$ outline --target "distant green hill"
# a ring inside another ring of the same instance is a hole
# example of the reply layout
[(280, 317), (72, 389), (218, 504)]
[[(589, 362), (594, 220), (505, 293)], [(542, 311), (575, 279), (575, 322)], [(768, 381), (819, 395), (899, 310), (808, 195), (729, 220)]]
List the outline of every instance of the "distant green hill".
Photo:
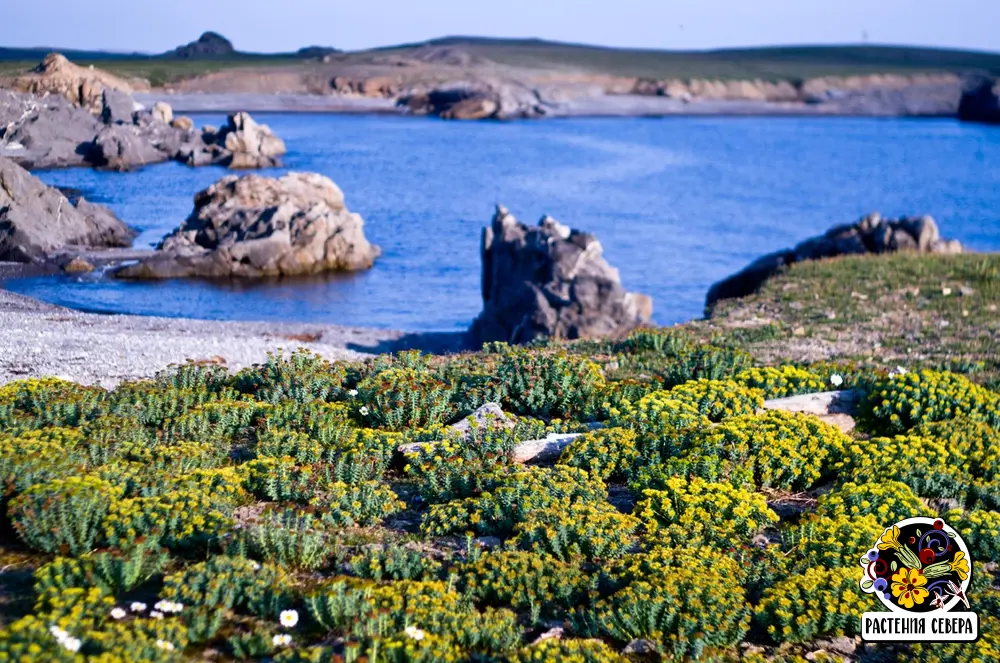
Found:
[[(857, 45), (829, 46), (789, 46), (692, 51), (617, 48), (547, 41), (538, 39), (511, 39), (459, 36), (450, 36), (423, 42), (338, 54), (335, 60), (346, 63), (362, 61), (374, 53), (405, 56), (430, 47), (454, 48), (501, 64), (534, 69), (577, 70), (599, 74), (660, 79), (679, 78), (798, 80), (815, 77), (886, 73), (976, 72), (1000, 75), (1000, 53), (899, 46)], [(235, 67), (293, 65), (327, 51), (314, 47), (294, 53), (270, 54), (236, 52), (225, 56), (177, 60), (164, 53), (159, 55), (36, 48), (0, 48), (0, 74), (23, 71), (32, 67), (51, 51), (57, 50), (79, 64), (95, 64), (119, 74), (146, 77), (155, 85), (216, 70)]]

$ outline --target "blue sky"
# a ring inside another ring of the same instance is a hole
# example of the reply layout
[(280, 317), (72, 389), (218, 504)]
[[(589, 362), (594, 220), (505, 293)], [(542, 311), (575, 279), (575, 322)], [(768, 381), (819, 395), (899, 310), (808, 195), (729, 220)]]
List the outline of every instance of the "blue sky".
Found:
[[(457, 34), (538, 38), (629, 47), (694, 49), (775, 44), (884, 42), (1000, 51), (1000, 0), (504, 0), (503, 2), (476, 2), (475, 0), (170, 0), (168, 3), (86, 2), (82, 0), (4, 0), (3, 20), (0, 22), (0, 46), (56, 46), (66, 48), (160, 52), (196, 38), (203, 30), (215, 30), (229, 37), (241, 51), (290, 51), (305, 45), (328, 45), (350, 50)], [(139, 9), (141, 3), (153, 6), (149, 11)]]

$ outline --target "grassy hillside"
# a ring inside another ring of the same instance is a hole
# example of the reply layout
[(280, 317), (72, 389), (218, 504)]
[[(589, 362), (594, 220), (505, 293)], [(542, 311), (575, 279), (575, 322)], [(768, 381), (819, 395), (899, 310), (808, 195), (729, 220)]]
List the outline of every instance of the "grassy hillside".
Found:
[[(470, 37), (447, 37), (417, 44), (400, 45), (339, 55), (336, 61), (349, 64), (363, 62), (373, 54), (394, 54), (404, 57), (418, 49), (437, 46), (458, 48), (502, 64), (535, 69), (569, 69), (613, 75), (655, 78), (685, 78), (795, 80), (819, 76), (882, 73), (950, 72), (982, 71), (1000, 74), (1000, 54), (970, 51), (890, 46), (796, 46), (694, 51), (623, 49), (525, 39), (497, 39)], [(160, 83), (227, 68), (293, 65), (303, 60), (294, 54), (241, 54), (223, 59), (173, 60), (152, 56), (82, 51), (68, 51), (66, 56), (82, 64), (94, 64), (119, 74), (145, 77)], [(27, 70), (40, 60), (48, 49), (0, 49), (0, 74)]]

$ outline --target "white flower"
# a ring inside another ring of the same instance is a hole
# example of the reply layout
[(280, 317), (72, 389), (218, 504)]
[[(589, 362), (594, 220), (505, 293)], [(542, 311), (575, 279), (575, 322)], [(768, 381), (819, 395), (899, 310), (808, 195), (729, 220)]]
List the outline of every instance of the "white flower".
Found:
[(843, 379), (841, 375), (837, 374), (833, 374), (830, 379), (831, 385), (838, 387), (843, 384)]
[(154, 609), (163, 613), (178, 613), (183, 610), (183, 606), (181, 603), (167, 600), (161, 600), (154, 605)]
[(110, 612), (111, 617), (116, 620), (120, 620), (124, 618), (127, 614), (125, 610), (119, 607), (114, 607)]
[(356, 389), (352, 389), (348, 391), (348, 395), (353, 398), (357, 396), (358, 394), (358, 390)]
[(279, 620), (282, 626), (289, 628), (295, 627), (299, 620), (299, 616), (296, 610), (285, 610), (280, 613)]
[(147, 604), (140, 602), (132, 602), (129, 609), (133, 612), (144, 612), (147, 608)]
[(73, 637), (68, 637), (61, 640), (60, 643), (66, 650), (74, 653), (79, 651), (82, 643), (80, 639)]
[(907, 373), (907, 371), (903, 366), (898, 366), (892, 371), (891, 375), (903, 375)]
[(952, 289), (948, 287), (943, 287), (942, 290), (942, 295), (944, 296), (948, 296), (952, 293)]
[(251, 568), (255, 571), (259, 571), (261, 567), (261, 566), (258, 562), (254, 561), (253, 563), (252, 561)]
[(163, 619), (164, 616), (163, 613), (154, 610), (150, 612), (150, 617), (156, 619)]
[(415, 640), (422, 640), (425, 636), (425, 632), (414, 626), (407, 626), (404, 631), (405, 635)]
[(174, 651), (175, 647), (171, 642), (158, 639), (155, 643), (158, 648), (168, 651)]
[(272, 639), (272, 645), (275, 647), (281, 647), (290, 645), (292, 641), (292, 637), (287, 634), (275, 634)]
[(369, 412), (368, 408), (366, 406), (362, 406), (359, 410), (360, 414), (363, 416), (368, 416)]
[(49, 631), (56, 639), (61, 641), (69, 636), (67, 632), (56, 625), (51, 625)]

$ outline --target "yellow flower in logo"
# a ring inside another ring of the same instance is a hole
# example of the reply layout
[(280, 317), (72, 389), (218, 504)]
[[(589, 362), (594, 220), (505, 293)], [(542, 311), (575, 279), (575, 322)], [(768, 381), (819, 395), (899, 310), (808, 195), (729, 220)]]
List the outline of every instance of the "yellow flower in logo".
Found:
[(892, 594), (896, 597), (899, 604), (906, 609), (912, 608), (915, 604), (920, 605), (929, 594), (925, 586), (928, 581), (920, 570), (903, 567), (897, 573), (892, 576)]
[(898, 550), (900, 545), (898, 539), (900, 534), (900, 530), (898, 526), (893, 526), (892, 528), (885, 531), (879, 541), (878, 545), (878, 549), (881, 550), (893, 549)]
[(969, 564), (964, 552), (958, 550), (950, 564), (949, 562), (951, 570), (957, 572), (961, 580), (966, 580), (969, 573)]

